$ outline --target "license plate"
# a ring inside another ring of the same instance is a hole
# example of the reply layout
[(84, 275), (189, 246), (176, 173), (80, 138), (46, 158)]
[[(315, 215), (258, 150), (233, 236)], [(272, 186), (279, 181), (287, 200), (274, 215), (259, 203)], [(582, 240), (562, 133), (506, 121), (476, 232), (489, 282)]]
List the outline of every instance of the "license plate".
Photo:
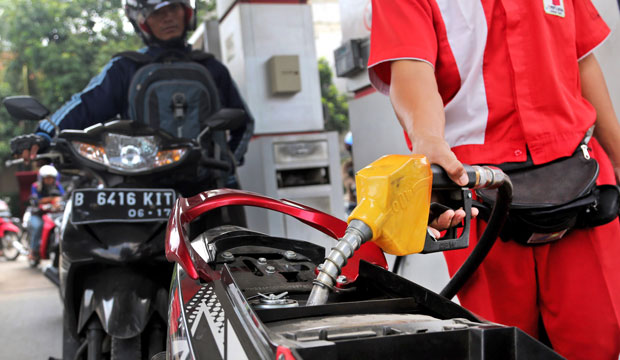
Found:
[(105, 222), (134, 222), (157, 221), (167, 221), (175, 200), (175, 191), (170, 189), (82, 189), (73, 191), (72, 202), (71, 223), (78, 224)]

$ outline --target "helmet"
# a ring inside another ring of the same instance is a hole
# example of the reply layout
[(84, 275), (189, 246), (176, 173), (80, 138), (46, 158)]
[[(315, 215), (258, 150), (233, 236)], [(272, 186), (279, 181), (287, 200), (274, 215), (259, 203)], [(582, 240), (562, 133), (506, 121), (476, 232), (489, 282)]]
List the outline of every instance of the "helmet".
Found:
[(175, 3), (179, 3), (183, 5), (185, 9), (185, 31), (196, 29), (195, 0), (169, 0), (165, 1), (159, 0), (123, 0), (123, 5), (126, 15), (133, 26), (135, 31), (140, 35), (144, 42), (148, 45), (156, 40), (152, 35), (146, 23), (146, 19), (155, 11), (165, 6)]
[(39, 170), (38, 174), (40, 178), (51, 177), (57, 178), (58, 172), (53, 166), (49, 165), (43, 165)]
[(347, 132), (344, 138), (344, 143), (347, 145), (352, 146), (353, 144), (353, 139), (352, 132), (350, 131), (348, 132)]

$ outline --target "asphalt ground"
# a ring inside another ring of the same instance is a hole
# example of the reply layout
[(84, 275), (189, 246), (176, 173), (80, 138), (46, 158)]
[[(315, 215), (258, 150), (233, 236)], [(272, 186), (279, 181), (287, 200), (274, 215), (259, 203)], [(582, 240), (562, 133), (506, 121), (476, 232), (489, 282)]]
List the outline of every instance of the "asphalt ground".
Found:
[(15, 261), (7, 261), (0, 256), (0, 359), (48, 360), (50, 356), (60, 358), (62, 350), (62, 307), (58, 290), (41, 272), (41, 267), (34, 269), (29, 267), (25, 257), (21, 256)]

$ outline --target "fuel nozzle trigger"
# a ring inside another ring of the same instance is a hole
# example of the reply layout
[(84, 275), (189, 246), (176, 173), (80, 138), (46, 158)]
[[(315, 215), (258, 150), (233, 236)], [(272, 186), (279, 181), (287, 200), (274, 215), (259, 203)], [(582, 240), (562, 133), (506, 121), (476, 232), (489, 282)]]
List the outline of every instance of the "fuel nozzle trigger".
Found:
[[(469, 236), (471, 220), (472, 195), (470, 189), (461, 189), (462, 208), (466, 214), (463, 225), (449, 228), (446, 232), (444, 236), (438, 239), (433, 236), (428, 230), (427, 232), (424, 247), (421, 253), (431, 253), (441, 251), (460, 249), (465, 248), (469, 246)], [(429, 215), (429, 223), (437, 217), (447, 210), (451, 209), (450, 207), (437, 203), (431, 203)], [(458, 237), (458, 228), (462, 228), (462, 235)]]

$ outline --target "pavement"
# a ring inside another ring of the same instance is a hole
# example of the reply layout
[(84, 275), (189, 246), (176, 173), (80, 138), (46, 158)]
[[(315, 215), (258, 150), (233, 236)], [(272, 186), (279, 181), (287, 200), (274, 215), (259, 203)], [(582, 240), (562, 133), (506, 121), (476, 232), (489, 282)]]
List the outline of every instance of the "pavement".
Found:
[(7, 261), (0, 257), (0, 359), (47, 360), (50, 356), (60, 358), (62, 350), (62, 305), (58, 290), (41, 272), (41, 266), (36, 269), (30, 268), (24, 256), (20, 256), (16, 261)]

